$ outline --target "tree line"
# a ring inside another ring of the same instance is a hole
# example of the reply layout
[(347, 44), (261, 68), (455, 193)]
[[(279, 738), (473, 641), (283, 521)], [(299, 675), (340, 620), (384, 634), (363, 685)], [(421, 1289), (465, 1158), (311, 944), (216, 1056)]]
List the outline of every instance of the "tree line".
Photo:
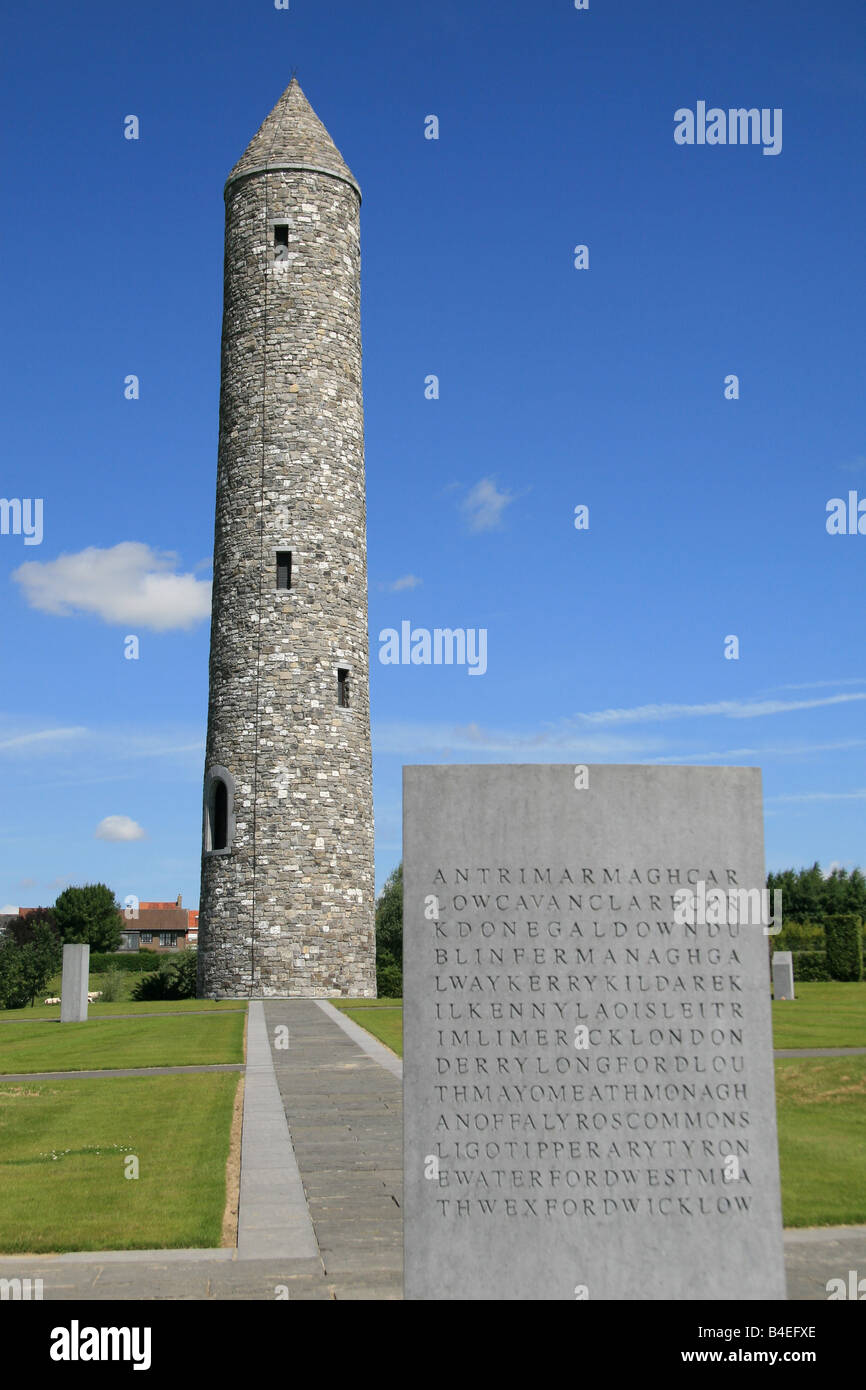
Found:
[(812, 924), (820, 926), (828, 916), (846, 913), (856, 914), (861, 920), (866, 920), (866, 875), (859, 869), (834, 868), (826, 876), (816, 861), (810, 868), (788, 869), (767, 875), (767, 886), (770, 891), (781, 890), (783, 920), (785, 924)]
[[(799, 925), (822, 928), (827, 919), (853, 914), (861, 922), (866, 921), (866, 876), (861, 869), (834, 868), (826, 875), (816, 861), (811, 867), (798, 869), (791, 868), (767, 875), (767, 886), (771, 893), (776, 889), (782, 890), (782, 917), (785, 928)], [(402, 957), (403, 875), (401, 862), (386, 880), (376, 906), (376, 949), (377, 991), (380, 997), (402, 997)]]

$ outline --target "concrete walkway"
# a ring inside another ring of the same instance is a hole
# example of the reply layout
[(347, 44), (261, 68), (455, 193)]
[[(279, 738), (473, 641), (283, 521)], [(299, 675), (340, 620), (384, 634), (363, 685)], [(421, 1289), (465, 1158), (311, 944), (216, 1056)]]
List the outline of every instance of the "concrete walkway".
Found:
[[(168, 1010), (148, 1012), (107, 1014), (90, 1012), (87, 1021), (94, 1021), (118, 1019), (158, 1019), (167, 1017), (208, 1016), (220, 1016), (244, 1011), (244, 1009), (233, 1009)], [(56, 1024), (61, 1021), (59, 1013), (50, 1017), (29, 1018), (25, 1017), (0, 1019), (0, 1026), (8, 1024), (35, 1023)]]
[(0, 1085), (31, 1081), (118, 1078), (159, 1076), (176, 1074), (234, 1072), (244, 1072), (244, 1063), (210, 1064), (133, 1068), (84, 1070), (70, 1070), (51, 1072), (0, 1073)]
[(794, 1058), (839, 1057), (858, 1055), (866, 1055), (866, 1047), (841, 1047), (837, 1048), (789, 1049), (778, 1049), (774, 1051), (774, 1058)]
[[(238, 1260), (269, 1258), (317, 1262), (319, 1252), (276, 1078), (261, 1001), (250, 1001), (247, 1037), (247, 1063), (243, 1116), (237, 1250)], [(314, 1273), (322, 1273), (318, 1265)]]
[(277, 1078), (325, 1272), (338, 1298), (400, 1298), (402, 1293), (402, 1087), (399, 1079), (370, 1054), (370, 1048), (387, 1050), (366, 1034), (367, 1047), (352, 1039), (341, 1025), (350, 1021), (331, 1016), (337, 1012), (315, 1000), (266, 1001), (265, 1015), (270, 1031), (281, 1024), (289, 1029), (289, 1049), (274, 1052)]
[[(401, 1062), (394, 1054), (323, 1000), (250, 1002), (237, 1249), (118, 1252), (0, 1258), (0, 1278), (42, 1278), (45, 1300), (267, 1300), (400, 1299), (402, 1292), (402, 1247)], [(866, 1226), (785, 1232), (785, 1252), (789, 1300), (825, 1300), (827, 1281), (857, 1269), (866, 1277)], [(238, 1069), (232, 1066), (195, 1068), (142, 1068), (138, 1074)], [(288, 1028), (288, 1048), (275, 1046), (277, 1028)], [(57, 1073), (60, 1078), (112, 1075), (101, 1072)]]

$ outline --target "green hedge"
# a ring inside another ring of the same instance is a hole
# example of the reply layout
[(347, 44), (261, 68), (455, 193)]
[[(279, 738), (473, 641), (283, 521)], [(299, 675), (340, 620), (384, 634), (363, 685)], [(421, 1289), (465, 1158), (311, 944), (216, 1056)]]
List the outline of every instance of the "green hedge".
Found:
[(825, 947), (824, 927), (815, 923), (785, 923), (783, 918), (783, 929), (778, 935), (769, 937), (771, 950), (794, 951), (823, 951)]
[(860, 918), (854, 913), (840, 913), (826, 916), (824, 925), (826, 942), (827, 966), (832, 979), (843, 981), (859, 981), (862, 976), (862, 943)]
[(89, 959), (89, 967), (90, 973), (103, 973), (111, 969), (116, 969), (139, 973), (156, 969), (160, 959), (160, 953), (153, 951), (142, 951), (137, 953), (133, 952), (125, 953), (91, 953)]
[(792, 959), (795, 990), (798, 982), (829, 982), (832, 978), (828, 970), (826, 953), (822, 951), (793, 951)]

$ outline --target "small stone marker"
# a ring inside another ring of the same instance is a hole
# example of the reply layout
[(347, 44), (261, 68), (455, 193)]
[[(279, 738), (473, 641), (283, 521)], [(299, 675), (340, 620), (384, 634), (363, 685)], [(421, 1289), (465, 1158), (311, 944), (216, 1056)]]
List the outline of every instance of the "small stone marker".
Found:
[(792, 952), (773, 952), (772, 962), (773, 993), (776, 1000), (784, 999), (789, 1000), (794, 1000), (794, 984)]
[(758, 769), (631, 766), (570, 766), (413, 766), (404, 769), (404, 1068), (405, 1298), (432, 1300), (777, 1300), (785, 1294), (769, 992), (767, 988), (761, 777)]
[(87, 1021), (88, 1013), (89, 944), (67, 944), (63, 946), (62, 957), (61, 1022), (78, 1022)]

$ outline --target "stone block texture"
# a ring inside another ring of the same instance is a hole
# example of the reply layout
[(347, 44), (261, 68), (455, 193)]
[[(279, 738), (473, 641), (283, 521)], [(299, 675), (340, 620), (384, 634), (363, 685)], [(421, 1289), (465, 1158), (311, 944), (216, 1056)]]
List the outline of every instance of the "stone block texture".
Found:
[[(221, 389), (199, 948), (199, 993), (205, 997), (375, 995), (373, 820), (369, 707), (365, 493), (360, 317), (360, 190), (329, 136), (294, 80), (227, 180)], [(215, 774), (227, 785), (226, 845), (207, 827)], [(277, 552), (291, 552), (291, 587), (278, 588)], [(348, 671), (348, 705), (339, 702), (338, 671)]]

